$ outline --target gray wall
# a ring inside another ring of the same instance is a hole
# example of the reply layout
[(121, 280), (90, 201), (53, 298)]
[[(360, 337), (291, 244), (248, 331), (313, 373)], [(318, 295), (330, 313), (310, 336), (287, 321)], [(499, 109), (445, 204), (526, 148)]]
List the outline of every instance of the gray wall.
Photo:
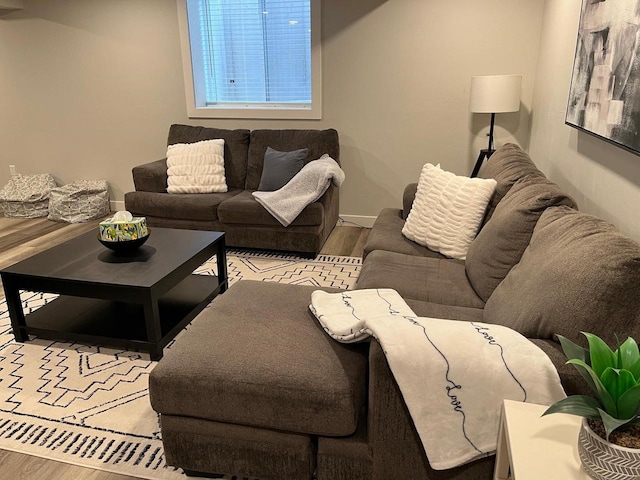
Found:
[(560, 185), (575, 198), (581, 210), (607, 219), (635, 238), (640, 240), (640, 223), (637, 218), (640, 211), (640, 157), (564, 124), (580, 13), (581, 3), (574, 0), (546, 0), (533, 106), (532, 130), (530, 152), (537, 164), (549, 177)]
[(513, 141), (528, 149), (533, 88), (544, 4), (539, 0), (462, 0), (323, 0), (323, 119), (319, 121), (191, 120), (187, 117), (175, 0), (25, 0), (25, 9), (0, 17), (0, 185), (9, 180), (8, 164), (15, 164), (19, 173), (51, 172), (61, 184), (80, 178), (104, 178), (110, 182), (112, 199), (121, 201), (125, 192), (133, 189), (130, 171), (134, 165), (164, 157), (167, 130), (171, 123), (187, 123), (228, 128), (336, 128), (341, 135), (342, 161), (347, 178), (341, 193), (341, 213), (351, 219), (366, 222), (387, 206), (400, 206), (404, 184), (416, 180), (424, 162), (441, 163), (443, 167), (462, 175), (469, 173), (480, 148), (486, 148), (488, 115), (472, 115), (467, 111), (471, 75), (523, 73), (522, 110), (517, 114), (504, 114), (497, 117), (497, 144)]

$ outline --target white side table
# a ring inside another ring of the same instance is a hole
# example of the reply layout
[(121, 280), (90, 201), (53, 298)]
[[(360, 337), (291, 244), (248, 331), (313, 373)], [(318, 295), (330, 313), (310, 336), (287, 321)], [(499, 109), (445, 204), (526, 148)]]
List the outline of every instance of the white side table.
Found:
[(555, 480), (590, 479), (582, 469), (577, 450), (577, 441), (582, 417), (566, 414), (554, 414), (542, 417), (540, 416), (549, 407), (508, 400), (504, 400), (499, 430), (494, 475), (494, 480), (506, 480), (511, 477), (515, 480)]

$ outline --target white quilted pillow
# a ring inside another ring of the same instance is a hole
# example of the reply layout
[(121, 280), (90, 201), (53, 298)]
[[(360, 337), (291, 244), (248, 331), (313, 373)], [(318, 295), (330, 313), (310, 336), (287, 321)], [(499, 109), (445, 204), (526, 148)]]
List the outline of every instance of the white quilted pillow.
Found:
[(224, 139), (214, 139), (188, 144), (178, 144), (170, 145), (167, 150), (167, 157), (168, 193), (202, 193), (227, 192), (224, 164)]
[(497, 182), (492, 179), (471, 178), (459, 176), (441, 169), (439, 165), (435, 166), (428, 163), (423, 167), (418, 184), (417, 191), (413, 204), (402, 231), (403, 235), (407, 238), (451, 258), (464, 260), (470, 245), (477, 233), (489, 202), (494, 192)]

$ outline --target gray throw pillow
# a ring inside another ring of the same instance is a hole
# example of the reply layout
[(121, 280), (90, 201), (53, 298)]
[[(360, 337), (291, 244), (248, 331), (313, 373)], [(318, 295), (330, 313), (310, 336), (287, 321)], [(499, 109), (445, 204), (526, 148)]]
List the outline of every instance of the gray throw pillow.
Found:
[(261, 191), (274, 191), (280, 189), (285, 185), (303, 168), (308, 152), (307, 148), (297, 150), (289, 152), (283, 152), (275, 150), (268, 146), (265, 154), (262, 174), (258, 190)]
[(573, 200), (560, 190), (558, 186), (544, 177), (536, 175), (528, 175), (514, 183), (497, 205), (491, 218), (480, 231), (468, 250), (465, 265), (467, 276), (477, 294), (486, 302), (498, 285), (520, 260), (530, 240), (537, 221), (546, 208), (556, 205), (565, 205), (578, 208)]

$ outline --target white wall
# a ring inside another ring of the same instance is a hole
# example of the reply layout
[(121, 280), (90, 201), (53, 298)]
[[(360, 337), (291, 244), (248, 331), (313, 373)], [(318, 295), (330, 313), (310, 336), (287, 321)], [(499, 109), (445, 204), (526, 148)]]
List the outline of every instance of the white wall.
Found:
[(575, 198), (581, 210), (608, 220), (636, 239), (640, 239), (640, 223), (637, 218), (640, 211), (640, 157), (588, 134), (577, 130), (564, 124), (580, 14), (581, 2), (574, 0), (546, 0), (533, 102), (531, 146), (529, 151), (534, 160), (550, 179), (557, 183)]
[(522, 110), (517, 114), (504, 114), (497, 117), (497, 145), (511, 140), (528, 148), (533, 88), (543, 10), (540, 0), (460, 0), (323, 0), (323, 91), (324, 113), (322, 121), (189, 120), (186, 111), (175, 0), (25, 0), (25, 9), (0, 17), (0, 185), (9, 180), (8, 164), (15, 164), (20, 173), (51, 172), (61, 184), (80, 178), (105, 178), (110, 182), (112, 198), (121, 201), (125, 192), (133, 189), (130, 170), (135, 165), (163, 157), (169, 124), (186, 123), (227, 128), (335, 128), (340, 132), (343, 165), (347, 178), (341, 191), (341, 213), (365, 221), (387, 206), (400, 206), (404, 184), (417, 180), (421, 166), (429, 160), (462, 175), (470, 172), (480, 148), (486, 148), (488, 115), (472, 115), (467, 111), (471, 75), (523, 73)]

